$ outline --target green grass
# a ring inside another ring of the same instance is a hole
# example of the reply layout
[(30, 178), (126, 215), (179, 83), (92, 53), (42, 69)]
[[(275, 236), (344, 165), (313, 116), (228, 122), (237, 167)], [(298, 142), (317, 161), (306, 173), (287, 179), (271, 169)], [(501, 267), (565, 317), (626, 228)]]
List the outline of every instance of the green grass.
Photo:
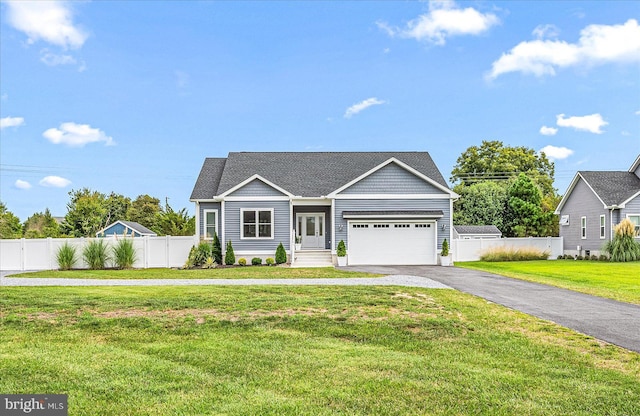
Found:
[(98, 287), (84, 288), (2, 287), (0, 293), (0, 390), (4, 393), (68, 393), (71, 415), (336, 415), (484, 414), (489, 415), (640, 415), (640, 355), (457, 291), (390, 287)]
[(499, 263), (487, 262), (458, 262), (456, 266), (477, 270), (481, 270), (524, 280), (547, 284), (599, 296), (636, 304), (640, 304), (640, 262), (620, 263), (589, 261), (555, 260), (547, 261), (503, 262)]
[(76, 270), (62, 271), (52, 270), (18, 274), (10, 277), (49, 278), (96, 279), (284, 279), (307, 278), (346, 278), (379, 277), (383, 275), (360, 272), (354, 272), (339, 270), (331, 267), (323, 268), (256, 267), (242, 267), (207, 269), (192, 269), (188, 270), (160, 268), (152, 269), (118, 270), (113, 269), (105, 270)]

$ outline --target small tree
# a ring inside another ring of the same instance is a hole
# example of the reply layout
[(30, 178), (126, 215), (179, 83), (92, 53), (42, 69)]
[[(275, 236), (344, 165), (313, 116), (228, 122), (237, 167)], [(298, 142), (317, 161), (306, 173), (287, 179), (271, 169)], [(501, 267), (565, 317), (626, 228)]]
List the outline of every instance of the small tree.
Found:
[(634, 240), (634, 224), (627, 218), (614, 227), (615, 234), (613, 239), (605, 244), (604, 249), (610, 256), (610, 260), (616, 262), (624, 262), (640, 260), (640, 244)]
[(214, 259), (217, 264), (222, 264), (222, 254), (220, 241), (218, 237), (217, 233), (214, 232), (213, 243), (213, 255)]
[(226, 245), (225, 260), (225, 264), (228, 265), (233, 265), (235, 262), (235, 256), (231, 241), (228, 241)]
[(336, 253), (338, 257), (345, 257), (347, 253), (346, 248), (346, 246), (343, 240), (341, 240), (338, 244), (336, 249)]
[(280, 243), (277, 248), (276, 252), (275, 259), (276, 264), (281, 264), (286, 263), (287, 259), (287, 255), (282, 243)]
[(441, 252), (441, 256), (445, 256), (445, 257), (449, 255), (449, 245), (447, 240), (446, 238), (443, 240)]

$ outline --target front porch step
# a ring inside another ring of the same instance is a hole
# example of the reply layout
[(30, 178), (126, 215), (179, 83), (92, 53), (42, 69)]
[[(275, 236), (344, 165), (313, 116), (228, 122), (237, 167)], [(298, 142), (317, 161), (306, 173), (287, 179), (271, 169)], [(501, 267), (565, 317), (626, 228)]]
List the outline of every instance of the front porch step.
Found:
[(295, 252), (295, 258), (290, 267), (333, 267), (332, 256), (330, 250), (302, 250)]

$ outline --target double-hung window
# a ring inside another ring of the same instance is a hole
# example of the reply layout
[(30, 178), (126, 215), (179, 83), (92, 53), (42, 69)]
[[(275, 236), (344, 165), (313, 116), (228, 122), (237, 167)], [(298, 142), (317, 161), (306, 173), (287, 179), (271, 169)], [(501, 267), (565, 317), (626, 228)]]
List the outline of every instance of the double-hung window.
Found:
[(605, 223), (606, 225), (605, 215), (600, 215), (600, 239), (605, 239), (606, 237), (606, 228)]
[(586, 233), (587, 222), (587, 218), (588, 217), (584, 216), (582, 217), (581, 218), (581, 239), (585, 239), (587, 238)]
[(215, 234), (217, 231), (217, 218), (218, 210), (209, 210), (205, 209), (203, 212), (204, 222), (203, 220), (204, 230), (204, 239), (213, 239)]
[(273, 239), (273, 209), (241, 209), (241, 234), (242, 232), (241, 238), (246, 239), (254, 238)]
[(640, 214), (635, 214), (631, 215), (627, 215), (627, 217), (634, 225), (634, 237), (636, 238), (640, 238)]

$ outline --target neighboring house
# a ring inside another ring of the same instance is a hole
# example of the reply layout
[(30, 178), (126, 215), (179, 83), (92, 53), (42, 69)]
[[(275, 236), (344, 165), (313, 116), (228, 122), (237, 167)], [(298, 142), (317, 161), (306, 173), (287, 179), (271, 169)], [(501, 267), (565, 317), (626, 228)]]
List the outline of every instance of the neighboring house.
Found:
[(237, 257), (273, 257), (278, 244), (282, 243), (289, 255), (294, 254), (296, 237), (301, 238), (301, 256), (306, 250), (321, 251), (334, 256), (337, 243), (343, 239), (347, 246), (349, 264), (435, 264), (443, 240), (452, 238), (452, 202), (459, 196), (449, 189), (443, 177), (427, 152), (269, 152), (265, 153), (240, 152), (229, 153), (227, 158), (206, 158), (190, 198), (196, 205), (196, 233), (200, 238), (211, 239), (217, 232), (224, 250), (227, 241), (231, 241)]
[(560, 216), (560, 235), (564, 241), (564, 251), (568, 254), (585, 254), (584, 250), (589, 250), (591, 254), (599, 254), (604, 244), (613, 237), (613, 227), (625, 218), (629, 218), (635, 225), (636, 238), (640, 238), (640, 154), (628, 171), (578, 171), (554, 213)]
[(121, 236), (125, 234), (129, 236), (137, 237), (150, 236), (154, 237), (158, 235), (147, 228), (136, 222), (130, 221), (122, 221), (120, 220), (113, 223), (101, 230), (96, 233), (96, 237), (100, 237)]
[(494, 225), (482, 225), (478, 226), (474, 225), (454, 225), (454, 229), (453, 238), (458, 239), (498, 239), (502, 237), (501, 231)]

